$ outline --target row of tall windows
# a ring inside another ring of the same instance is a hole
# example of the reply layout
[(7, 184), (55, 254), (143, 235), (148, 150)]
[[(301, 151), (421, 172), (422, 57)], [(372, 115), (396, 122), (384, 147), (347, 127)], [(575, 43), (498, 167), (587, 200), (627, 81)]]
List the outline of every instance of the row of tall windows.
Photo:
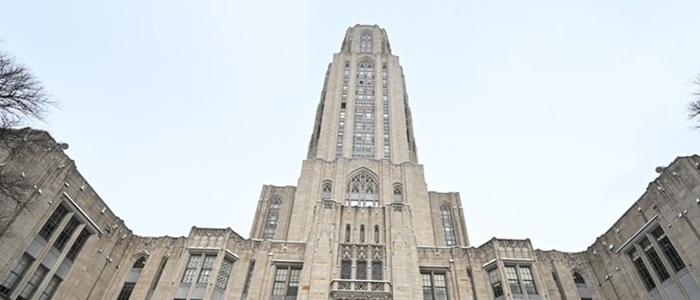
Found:
[(185, 268), (177, 294), (180, 297), (187, 297), (188, 294), (192, 298), (197, 298), (203, 295), (206, 288), (209, 283), (213, 283), (216, 292), (222, 292), (226, 289), (235, 260), (229, 256), (225, 256), (222, 261), (216, 274), (214, 272), (216, 265), (218, 254), (205, 252), (203, 253), (191, 253)]
[[(352, 229), (350, 224), (346, 224), (345, 231), (345, 242), (348, 243), (352, 242), (352, 235), (351, 233)], [(380, 241), (380, 234), (379, 225), (375, 225), (373, 231), (373, 237), (374, 243), (379, 243)], [(366, 239), (365, 226), (361, 224), (359, 234), (359, 243), (366, 243)]]
[(659, 286), (662, 286), (666, 293), (672, 297), (681, 297), (681, 294), (685, 293), (691, 298), (696, 297), (700, 297), (700, 289), (695, 281), (689, 273), (684, 262), (664, 231), (660, 225), (656, 225), (651, 230), (644, 233), (636, 241), (626, 252), (632, 263), (644, 287), (651, 293), (655, 293)]
[[(355, 262), (356, 266), (355, 273), (355, 279), (360, 280), (367, 280), (370, 278), (374, 281), (378, 281), (383, 280), (383, 262), (380, 260), (373, 260), (371, 263), (371, 269), (368, 269), (368, 261), (363, 258)], [(352, 260), (348, 258), (344, 258), (341, 262), (340, 274), (340, 278), (347, 280), (352, 279)], [(368, 272), (372, 271), (371, 272), (370, 277), (368, 276)]]
[[(44, 300), (51, 299), (79, 254), (87, 240), (91, 235), (87, 228), (79, 229), (83, 224), (74, 216), (72, 211), (62, 202), (60, 202), (39, 231), (27, 250), (17, 260), (9, 271), (0, 282), (0, 294), (8, 297), (17, 291), (17, 299), (29, 299), (33, 297)], [(47, 252), (43, 250), (52, 239), (53, 242)], [(59, 261), (60, 256), (65, 253), (64, 258)], [(72, 237), (75, 237), (67, 250)], [(21, 287), (22, 279), (26, 280)], [(43, 289), (39, 290), (44, 282)]]
[(349, 83), (350, 70), (350, 66), (348, 62), (346, 62), (344, 67), (343, 74), (343, 83), (341, 93), (341, 102), (337, 133), (336, 144), (336, 157), (342, 157), (343, 153), (344, 136), (347, 111), (347, 99)]
[(368, 59), (362, 59), (357, 66), (353, 126), (353, 145), (352, 158), (374, 158), (375, 134), (374, 79), (374, 63)]
[[(505, 281), (514, 297), (518, 298), (518, 295), (537, 295), (538, 293), (530, 265), (512, 264), (506, 264), (504, 267)], [(504, 295), (504, 282), (501, 277), (498, 268), (494, 268), (487, 271), (488, 273), (489, 284), (490, 284), (494, 299), (501, 299)]]

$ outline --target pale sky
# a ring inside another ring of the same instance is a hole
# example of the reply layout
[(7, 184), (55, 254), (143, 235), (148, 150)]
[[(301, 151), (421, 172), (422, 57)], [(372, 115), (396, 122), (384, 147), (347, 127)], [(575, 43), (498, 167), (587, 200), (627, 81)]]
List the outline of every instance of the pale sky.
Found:
[(44, 123), (33, 125), (48, 130), (58, 140), (71, 144), (68, 152), (91, 185), (137, 235), (187, 235), (191, 226), (228, 227), (247, 237), (262, 184), (295, 185), (306, 153), (327, 64), (340, 47), (345, 30), (356, 23), (377, 24), (387, 30), (394, 54), (399, 56), (405, 72), (419, 155), (431, 191), (460, 191), (472, 245), (477, 246), (494, 236), (502, 238), (530, 238), (536, 248), (583, 251), (639, 198), (656, 175), (653, 168), (669, 164), (676, 157), (697, 153), (700, 148), (700, 131), (693, 131), (685, 110), (694, 88), (690, 81), (700, 72), (700, 1), (456, 1), (452, 2), (362, 1), (6, 1), (0, 2), (0, 48), (31, 68), (59, 104)]

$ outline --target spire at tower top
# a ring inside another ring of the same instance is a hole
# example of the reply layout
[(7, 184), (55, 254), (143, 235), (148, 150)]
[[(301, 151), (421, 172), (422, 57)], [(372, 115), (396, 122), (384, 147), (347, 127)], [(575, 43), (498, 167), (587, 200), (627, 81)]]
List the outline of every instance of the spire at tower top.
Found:
[(388, 36), (385, 30), (377, 25), (364, 25), (358, 24), (347, 29), (341, 48), (341, 52), (350, 53), (364, 53), (373, 54), (377, 53), (382, 54), (391, 54), (391, 49)]

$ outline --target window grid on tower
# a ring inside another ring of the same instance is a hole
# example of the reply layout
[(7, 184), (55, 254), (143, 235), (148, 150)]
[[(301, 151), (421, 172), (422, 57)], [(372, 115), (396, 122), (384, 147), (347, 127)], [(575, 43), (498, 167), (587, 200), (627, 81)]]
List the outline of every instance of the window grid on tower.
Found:
[(361, 33), (360, 46), (360, 52), (363, 53), (371, 53), (373, 48), (373, 36), (371, 31), (370, 30), (366, 30)]
[(384, 158), (391, 160), (390, 138), (389, 111), (388, 86), (388, 72), (386, 64), (383, 64), (382, 69), (382, 93), (383, 115), (383, 136)]
[(279, 221), (280, 212), (281, 204), (281, 199), (277, 194), (272, 198), (264, 230), (263, 239), (273, 239), (274, 237), (275, 231)]
[(455, 232), (454, 234), (453, 217), (449, 205), (445, 203), (440, 207), (443, 225), (445, 241), (446, 246), (452, 246), (456, 245)]
[(345, 62), (343, 74), (343, 83), (341, 93), (341, 102), (337, 133), (336, 150), (336, 157), (341, 157), (343, 154), (344, 134), (347, 111), (346, 112), (347, 102), (347, 98), (349, 81), (350, 71), (350, 66), (348, 62)]
[(353, 126), (353, 158), (374, 158), (375, 134), (375, 118), (374, 95), (374, 67), (371, 61), (365, 59), (360, 61), (357, 68), (354, 111)]

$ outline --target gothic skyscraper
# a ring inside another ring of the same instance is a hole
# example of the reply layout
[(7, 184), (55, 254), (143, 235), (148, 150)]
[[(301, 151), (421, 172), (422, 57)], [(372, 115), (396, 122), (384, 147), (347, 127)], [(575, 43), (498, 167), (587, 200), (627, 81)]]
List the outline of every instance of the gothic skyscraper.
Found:
[[(46, 132), (26, 129), (22, 132), (31, 145), (20, 149), (24, 155), (8, 156), (7, 148), (0, 152), (0, 178), (24, 183), (26, 190), (16, 199), (1, 198), (0, 212), (0, 299), (163, 299), (188, 300), (399, 299), (543, 299), (562, 300), (581, 299), (699, 299), (700, 257), (700, 156), (680, 157), (664, 168), (634, 205), (585, 251), (574, 253), (536, 250), (528, 239), (492, 239), (475, 248), (470, 243), (460, 194), (429, 191), (418, 156), (402, 66), (392, 51), (386, 31), (378, 26), (356, 25), (347, 30), (339, 52), (335, 54), (326, 72), (307, 155), (296, 186), (263, 185), (248, 239), (229, 228), (192, 228), (187, 237), (144, 237), (133, 234), (88, 184), (58, 145)], [(498, 211), (469, 212), (487, 214), (517, 226), (518, 221), (501, 218)], [(566, 227), (587, 224), (554, 224), (566, 234)]]

